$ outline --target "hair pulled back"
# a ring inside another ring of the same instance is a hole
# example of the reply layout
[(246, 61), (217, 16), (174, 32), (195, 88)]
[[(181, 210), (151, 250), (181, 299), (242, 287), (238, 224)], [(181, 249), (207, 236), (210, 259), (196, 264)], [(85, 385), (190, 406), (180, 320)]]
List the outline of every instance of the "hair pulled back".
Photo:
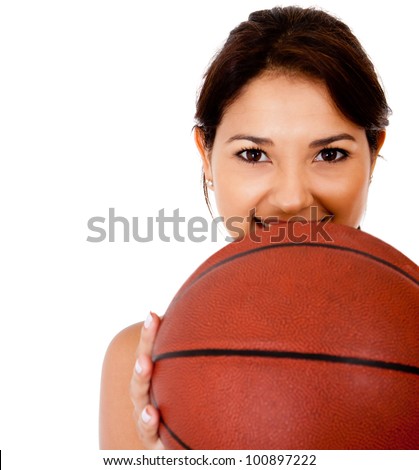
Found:
[(347, 119), (365, 129), (369, 145), (372, 151), (376, 150), (378, 134), (387, 126), (390, 110), (373, 65), (363, 48), (348, 26), (338, 19), (321, 10), (290, 6), (258, 11), (251, 13), (248, 20), (233, 29), (223, 47), (214, 58), (205, 75), (203, 84), (198, 97), (195, 118), (198, 126), (203, 133), (205, 146), (208, 150), (212, 149), (217, 128), (227, 107), (236, 99), (244, 86), (251, 80), (266, 71), (276, 71), (304, 76), (322, 81), (326, 85), (332, 99), (339, 110)]

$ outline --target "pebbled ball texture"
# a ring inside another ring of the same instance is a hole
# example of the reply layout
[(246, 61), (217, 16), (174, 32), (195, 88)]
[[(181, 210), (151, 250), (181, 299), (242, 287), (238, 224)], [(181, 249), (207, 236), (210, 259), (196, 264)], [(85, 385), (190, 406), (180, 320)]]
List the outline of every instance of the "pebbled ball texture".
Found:
[(152, 400), (161, 412), (160, 436), (168, 449), (419, 449), (419, 269), (417, 265), (383, 241), (358, 230), (330, 223), (320, 229), (312, 223), (276, 226), (269, 231), (261, 230), (252, 236), (232, 243), (213, 255), (194, 272), (181, 288), (171, 303), (162, 321), (153, 352), (155, 367), (152, 382)]

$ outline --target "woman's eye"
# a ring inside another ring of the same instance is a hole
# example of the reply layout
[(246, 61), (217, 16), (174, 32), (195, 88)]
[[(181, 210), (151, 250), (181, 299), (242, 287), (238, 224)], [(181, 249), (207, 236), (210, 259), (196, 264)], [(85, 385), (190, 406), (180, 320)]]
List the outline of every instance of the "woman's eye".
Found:
[(262, 162), (270, 161), (269, 159), (263, 151), (259, 149), (246, 149), (241, 151), (236, 155), (238, 156), (247, 162), (251, 163)]
[(321, 150), (314, 160), (315, 161), (336, 162), (344, 159), (348, 157), (348, 152), (342, 149), (332, 148), (326, 148), (322, 150)]

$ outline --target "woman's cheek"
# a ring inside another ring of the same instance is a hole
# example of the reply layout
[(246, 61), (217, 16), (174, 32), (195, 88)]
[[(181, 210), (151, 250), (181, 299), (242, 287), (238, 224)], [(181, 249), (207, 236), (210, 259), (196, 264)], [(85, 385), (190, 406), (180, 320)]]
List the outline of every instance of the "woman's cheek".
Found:
[(368, 180), (362, 174), (358, 175), (354, 174), (352, 178), (345, 178), (332, 187), (327, 188), (323, 188), (323, 202), (328, 211), (334, 215), (334, 222), (350, 226), (357, 227), (361, 222), (365, 213), (368, 193)]

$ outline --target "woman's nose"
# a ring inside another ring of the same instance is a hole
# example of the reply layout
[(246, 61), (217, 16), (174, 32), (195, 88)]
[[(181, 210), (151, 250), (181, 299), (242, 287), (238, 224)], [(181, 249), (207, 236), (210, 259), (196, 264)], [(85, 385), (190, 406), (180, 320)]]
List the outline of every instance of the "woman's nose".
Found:
[(301, 170), (295, 168), (287, 170), (278, 170), (272, 183), (268, 198), (273, 211), (282, 213), (288, 216), (302, 216), (309, 217), (310, 208), (314, 203), (314, 198), (310, 186), (308, 176)]

